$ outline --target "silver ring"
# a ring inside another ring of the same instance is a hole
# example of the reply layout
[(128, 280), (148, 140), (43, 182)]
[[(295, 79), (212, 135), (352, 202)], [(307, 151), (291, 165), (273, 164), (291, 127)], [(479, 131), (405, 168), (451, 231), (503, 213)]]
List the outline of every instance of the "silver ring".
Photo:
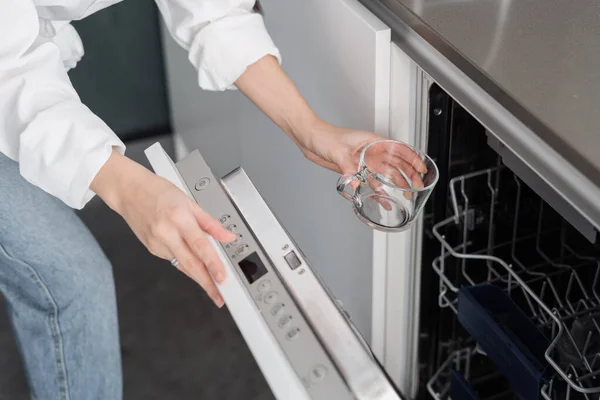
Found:
[(173, 267), (177, 267), (179, 262), (176, 258), (174, 258), (170, 261)]

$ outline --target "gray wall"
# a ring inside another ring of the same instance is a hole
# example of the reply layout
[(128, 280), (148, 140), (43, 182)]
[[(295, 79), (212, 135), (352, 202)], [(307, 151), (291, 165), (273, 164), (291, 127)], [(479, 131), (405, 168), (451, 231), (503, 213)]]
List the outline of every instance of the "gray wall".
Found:
[[(184, 153), (198, 148), (217, 175), (222, 175), (241, 164), (248, 173), (263, 196), (333, 291), (343, 302), (363, 334), (369, 338), (371, 329), (372, 261), (372, 231), (355, 217), (349, 204), (336, 193), (335, 185), (338, 175), (308, 162), (293, 143), (251, 103), (238, 92), (204, 92), (195, 85), (196, 75), (184, 52), (165, 34), (165, 48), (170, 105), (177, 147)], [(376, 30), (363, 21), (357, 21), (356, 12), (341, 0), (306, 0), (289, 2), (276, 0), (262, 0), (267, 26), (283, 54), (284, 67), (317, 112), (331, 122), (358, 129), (374, 129), (376, 67), (375, 62)]]
[(85, 54), (81, 62), (69, 74), (73, 84), (85, 104), (98, 115), (124, 140), (145, 135), (149, 133), (164, 133), (170, 131), (170, 125), (166, 94), (164, 71), (157, 8), (153, 1), (143, 0), (128, 0), (96, 13), (81, 21), (72, 23), (83, 40)]

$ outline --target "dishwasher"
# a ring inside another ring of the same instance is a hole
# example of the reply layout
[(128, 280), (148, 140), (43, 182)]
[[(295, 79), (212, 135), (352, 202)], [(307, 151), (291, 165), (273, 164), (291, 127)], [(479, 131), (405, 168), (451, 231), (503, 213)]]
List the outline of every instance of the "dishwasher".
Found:
[[(428, 90), (427, 152), (437, 165), (439, 178), (422, 214), (421, 271), (419, 297), (419, 399), (486, 400), (522, 399), (527, 400), (600, 399), (600, 273), (595, 226), (583, 217), (560, 195), (435, 83)], [(355, 328), (351, 320), (274, 215), (241, 168), (218, 180), (196, 150), (175, 164), (157, 143), (145, 151), (156, 173), (173, 182), (215, 217), (242, 236), (233, 245), (214, 244), (233, 279), (220, 288), (229, 310), (276, 398), (284, 400), (303, 399), (405, 399)]]
[(442, 89), (434, 83), (429, 90), (428, 144), (427, 151), (439, 167), (440, 180), (424, 212), (419, 342), (419, 398), (463, 400), (508, 399), (600, 399), (600, 272), (595, 229), (549, 185), (517, 158)]

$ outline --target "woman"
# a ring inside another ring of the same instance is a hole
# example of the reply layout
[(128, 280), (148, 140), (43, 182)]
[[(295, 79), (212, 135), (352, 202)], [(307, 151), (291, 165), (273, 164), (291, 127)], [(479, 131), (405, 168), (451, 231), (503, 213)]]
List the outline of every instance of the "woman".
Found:
[[(124, 219), (150, 252), (167, 260), (178, 260), (177, 267), (200, 285), (219, 307), (223, 301), (209, 274), (219, 281), (226, 279), (223, 267), (206, 239), (208, 234), (221, 241), (232, 241), (235, 237), (173, 185), (124, 156), (125, 146), (103, 122), (81, 103), (68, 78), (67, 69), (74, 67), (83, 54), (81, 41), (69, 21), (83, 18), (120, 0), (0, 0), (0, 182), (0, 289), (7, 298), (11, 319), (26, 368), (33, 397), (47, 399), (120, 399), (122, 395), (121, 368), (116, 306), (111, 266), (93, 238), (73, 212), (73, 208), (80, 209), (96, 194)], [(379, 137), (373, 133), (352, 131), (328, 124), (317, 117), (280, 67), (280, 55), (268, 34), (252, 0), (156, 0), (163, 18), (174, 39), (189, 52), (189, 60), (197, 68), (199, 85), (206, 90), (239, 89), (278, 125), (293, 140), (308, 159), (326, 168), (342, 173), (355, 172), (357, 152), (364, 144)]]

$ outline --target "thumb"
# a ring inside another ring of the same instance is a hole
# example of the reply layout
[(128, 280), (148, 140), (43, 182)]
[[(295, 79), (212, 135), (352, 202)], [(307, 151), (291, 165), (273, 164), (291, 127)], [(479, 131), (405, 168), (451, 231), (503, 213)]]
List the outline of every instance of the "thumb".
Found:
[(358, 164), (344, 160), (338, 164), (342, 174), (346, 175), (353, 175), (357, 173), (358, 168)]

